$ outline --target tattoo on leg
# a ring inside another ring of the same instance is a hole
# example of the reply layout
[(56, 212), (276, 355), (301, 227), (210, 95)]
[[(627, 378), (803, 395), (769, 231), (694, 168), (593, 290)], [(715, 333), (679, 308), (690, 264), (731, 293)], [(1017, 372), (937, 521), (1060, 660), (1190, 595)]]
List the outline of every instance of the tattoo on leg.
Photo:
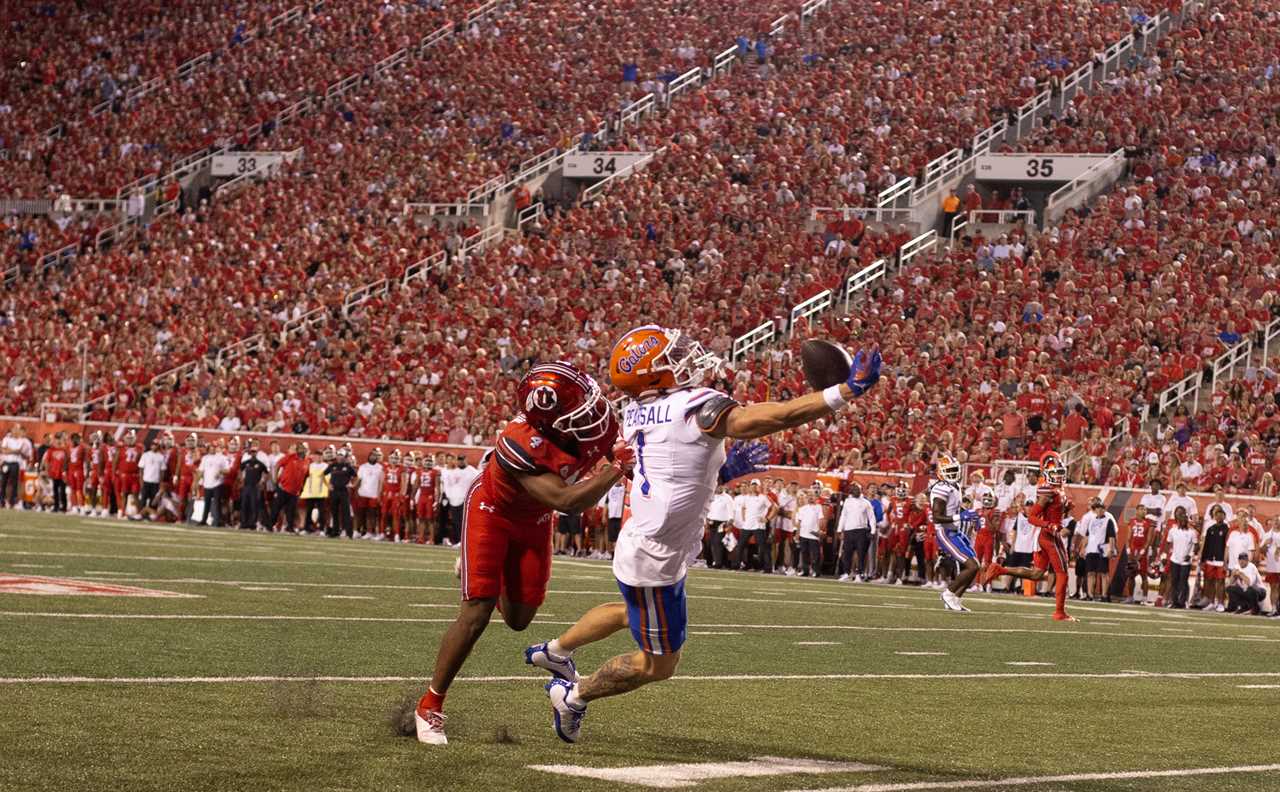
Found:
[(643, 686), (649, 680), (635, 666), (632, 655), (614, 656), (590, 676), (578, 683), (578, 695), (586, 701), (622, 694)]

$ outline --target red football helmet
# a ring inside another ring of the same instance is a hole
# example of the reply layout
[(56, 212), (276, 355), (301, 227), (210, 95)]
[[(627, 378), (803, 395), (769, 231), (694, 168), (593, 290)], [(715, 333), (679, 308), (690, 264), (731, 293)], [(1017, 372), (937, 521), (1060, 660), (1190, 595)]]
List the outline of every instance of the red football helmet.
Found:
[(570, 436), (580, 441), (589, 442), (605, 436), (615, 425), (612, 409), (595, 380), (565, 361), (535, 365), (520, 382), (517, 393), (518, 405), (529, 424), (541, 432)]

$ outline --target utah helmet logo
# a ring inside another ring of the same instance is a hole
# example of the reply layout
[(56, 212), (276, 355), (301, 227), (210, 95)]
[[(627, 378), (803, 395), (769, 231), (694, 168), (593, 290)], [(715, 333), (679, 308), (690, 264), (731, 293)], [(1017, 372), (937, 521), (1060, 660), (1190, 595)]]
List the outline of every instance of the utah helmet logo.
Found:
[(541, 385), (533, 389), (529, 394), (526, 400), (526, 410), (532, 411), (533, 410), (550, 411), (555, 409), (558, 403), (558, 399), (555, 390), (549, 386), (545, 385)]

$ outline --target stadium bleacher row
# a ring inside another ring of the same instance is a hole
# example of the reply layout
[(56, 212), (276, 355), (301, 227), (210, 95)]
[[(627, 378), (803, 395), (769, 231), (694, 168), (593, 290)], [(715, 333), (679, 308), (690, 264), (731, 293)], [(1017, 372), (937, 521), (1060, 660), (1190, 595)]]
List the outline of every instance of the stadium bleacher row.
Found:
[[(655, 315), (698, 332), (724, 354), (737, 336), (897, 250), (910, 235), (903, 229), (811, 228), (810, 206), (856, 206), (965, 140), (1129, 31), (1132, 11), (1109, 4), (1025, 4), (1016, 23), (969, 38), (984, 4), (950, 4), (921, 19), (903, 6), (839, 4), (809, 25), (768, 41), (764, 66), (749, 45), (785, 6), (731, 5), (704, 20), (663, 14), (587, 17), (572, 33), (518, 7), (452, 40), (450, 57), (424, 61), (344, 95), (340, 113), (318, 114), (278, 130), (279, 148), (304, 145), (303, 166), (154, 226), (132, 243), (79, 258), (72, 272), (22, 284), (14, 298), (7, 409), (19, 412), (78, 389), (76, 340), (50, 331), (63, 322), (89, 328), (91, 393), (116, 392), (115, 418), (172, 424), (286, 428), (299, 421), (313, 432), (483, 443), (504, 419), (513, 370), (532, 357), (565, 356), (594, 371), (620, 328)], [(1218, 2), (1189, 26), (1015, 145), (1022, 150), (1104, 151), (1128, 147), (1134, 181), (1040, 236), (1027, 233), (924, 254), (844, 317), (824, 317), (807, 334), (881, 345), (893, 375), (862, 418), (817, 425), (777, 440), (774, 461), (910, 471), (942, 446), (978, 462), (1082, 441), (1085, 474), (1105, 484), (1174, 476), (1186, 456), (1141, 434), (1138, 413), (1237, 336), (1262, 332), (1275, 304), (1266, 288), (1275, 250), (1266, 208), (1274, 193), (1274, 38), (1249, 26), (1258, 6)], [(447, 230), (414, 227), (393, 210), (397, 202), (456, 199), (544, 147), (565, 148), (621, 106), (710, 57), (742, 35), (749, 41), (740, 68), (690, 94), (676, 109), (628, 131), (622, 145), (666, 152), (590, 205), (552, 214), (498, 245), (344, 311), (350, 290), (374, 275), (393, 278), (446, 242)], [(1275, 383), (1252, 367), (1251, 380), (1224, 387), (1209, 409), (1173, 419), (1197, 452), (1236, 440), (1243, 413), (1254, 429), (1252, 475), (1230, 486), (1255, 489), (1274, 460), (1257, 461), (1270, 426), (1255, 400)], [(325, 323), (141, 398), (153, 375), (319, 308)], [(746, 399), (801, 390), (785, 348), (741, 360), (724, 382)], [(491, 125), (469, 139), (460, 132), (463, 111)], [(1229, 452), (1205, 479), (1232, 478)], [(519, 62), (526, 82), (516, 90), (503, 67)], [(443, 124), (427, 136), (411, 121), (430, 115)], [(1061, 408), (1078, 402), (1088, 410), (1088, 423)], [(1171, 119), (1194, 118), (1194, 138)], [(637, 46), (618, 47), (623, 25)], [(216, 308), (189, 310), (213, 295)]]
[[(20, 375), (57, 390), (52, 368), (65, 364), (71, 346), (45, 332), (45, 322), (54, 319), (90, 327), (99, 346), (90, 357), (90, 379), (113, 388), (123, 383), (135, 388), (159, 372), (287, 319), (302, 298), (329, 305), (372, 276), (400, 273), (407, 264), (440, 248), (443, 238), (436, 230), (409, 228), (396, 202), (407, 197), (432, 197), (448, 185), (480, 184), (505, 158), (513, 162), (552, 145), (564, 145), (593, 126), (579, 120), (599, 94), (582, 91), (582, 103), (563, 101), (551, 108), (534, 90), (514, 88), (495, 54), (528, 56), (528, 78), (535, 82), (553, 71), (555, 58), (530, 33), (543, 24), (539, 8), (525, 11), (516, 9), (463, 32), (440, 58), (423, 59), (353, 89), (332, 110), (307, 116), (273, 134), (272, 146), (306, 148), (300, 164), (272, 182), (155, 223), (129, 244), (80, 255), (71, 269), (17, 285), (18, 344), (46, 344), (49, 370)], [(456, 126), (488, 114), (492, 127), (455, 137), (423, 135), (419, 120), (440, 114)], [(724, 24), (724, 41), (731, 46), (736, 25), (752, 26), (744, 4), (721, 7), (701, 24)], [(498, 113), (519, 113), (542, 124), (538, 130), (502, 138)], [(612, 22), (606, 17), (577, 33), (603, 48)], [(453, 107), (439, 91), (462, 81), (469, 85), (465, 107)], [(227, 313), (198, 302), (209, 294), (202, 285), (216, 279)], [(147, 333), (114, 334), (105, 326), (124, 319), (137, 320)], [(651, 18), (656, 31), (665, 33), (671, 20), (655, 6)], [(618, 86), (621, 72), (593, 75), (600, 85)], [(439, 179), (423, 178), (414, 167), (423, 163), (438, 170)], [(692, 32), (700, 29), (699, 21), (681, 17), (675, 20)], [(302, 215), (314, 219), (301, 230), (295, 220)], [(28, 406), (43, 399), (25, 390)], [(361, 205), (352, 206), (351, 194), (363, 197)], [(483, 164), (473, 170), (462, 167), (473, 160)], [(645, 41), (643, 27), (636, 31), (637, 41)], [(577, 125), (572, 133), (554, 125)]]
[(212, 53), (245, 43), (300, 14), (302, 7), (284, 0), (258, 0), (233, 4), (201, 0), (176, 5), (153, 2), (121, 4), (99, 0), (43, 0), (37, 3), (7, 4), (4, 10), (3, 78), (0, 82), (0, 105), (8, 109), (0, 119), (0, 136), (10, 148), (14, 140), (44, 134), (87, 115), (104, 103), (138, 94), (145, 85), (168, 78), (184, 66), (189, 70)]

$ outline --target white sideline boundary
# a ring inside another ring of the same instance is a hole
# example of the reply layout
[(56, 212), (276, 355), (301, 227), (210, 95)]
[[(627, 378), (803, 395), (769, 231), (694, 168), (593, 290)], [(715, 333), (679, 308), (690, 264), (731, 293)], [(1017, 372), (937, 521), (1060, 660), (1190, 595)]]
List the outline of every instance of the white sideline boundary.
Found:
[[(845, 681), (1003, 681), (1027, 679), (1139, 680), (1173, 680), (1239, 678), (1280, 678), (1280, 672), (1116, 672), (1112, 673), (1066, 672), (977, 672), (932, 674), (910, 673), (780, 674), (675, 675), (670, 681), (708, 682)], [(58, 676), (0, 677), (0, 685), (40, 684), (232, 684), (306, 682), (358, 683), (427, 682), (428, 676), (348, 676), (334, 675), (300, 676), (258, 675), (250, 676), (120, 677)], [(454, 681), (472, 683), (545, 682), (546, 674), (532, 675), (461, 676)]]
[(1179, 777), (1273, 772), (1280, 769), (1280, 764), (1192, 768), (1171, 770), (1149, 770), (1087, 773), (1045, 776), (976, 780), (948, 780), (894, 783), (875, 783), (817, 789), (793, 790), (789, 792), (913, 792), (917, 790), (944, 790), (998, 788), (1021, 786), (1040, 786), (1061, 783), (1121, 780), (1135, 780)]
[[(1251, 636), (1220, 636), (1153, 633), (1128, 633), (1084, 630), (1068, 628), (1053, 629), (969, 627), (916, 627), (894, 626), (713, 623), (698, 623), (700, 629), (751, 630), (854, 631), (861, 632), (1023, 634), (1040, 634), (1064, 637), (1091, 636), (1131, 639), (1151, 639), (1242, 642), (1249, 643), (1280, 643), (1280, 639)], [(243, 614), (138, 614), (19, 611), (0, 611), (0, 617), (25, 618), (48, 618), (166, 620), (315, 621), (347, 622), (428, 623), (451, 623), (455, 619), (447, 618), (370, 617), (352, 616)], [(570, 625), (577, 622), (538, 619), (534, 625)]]

